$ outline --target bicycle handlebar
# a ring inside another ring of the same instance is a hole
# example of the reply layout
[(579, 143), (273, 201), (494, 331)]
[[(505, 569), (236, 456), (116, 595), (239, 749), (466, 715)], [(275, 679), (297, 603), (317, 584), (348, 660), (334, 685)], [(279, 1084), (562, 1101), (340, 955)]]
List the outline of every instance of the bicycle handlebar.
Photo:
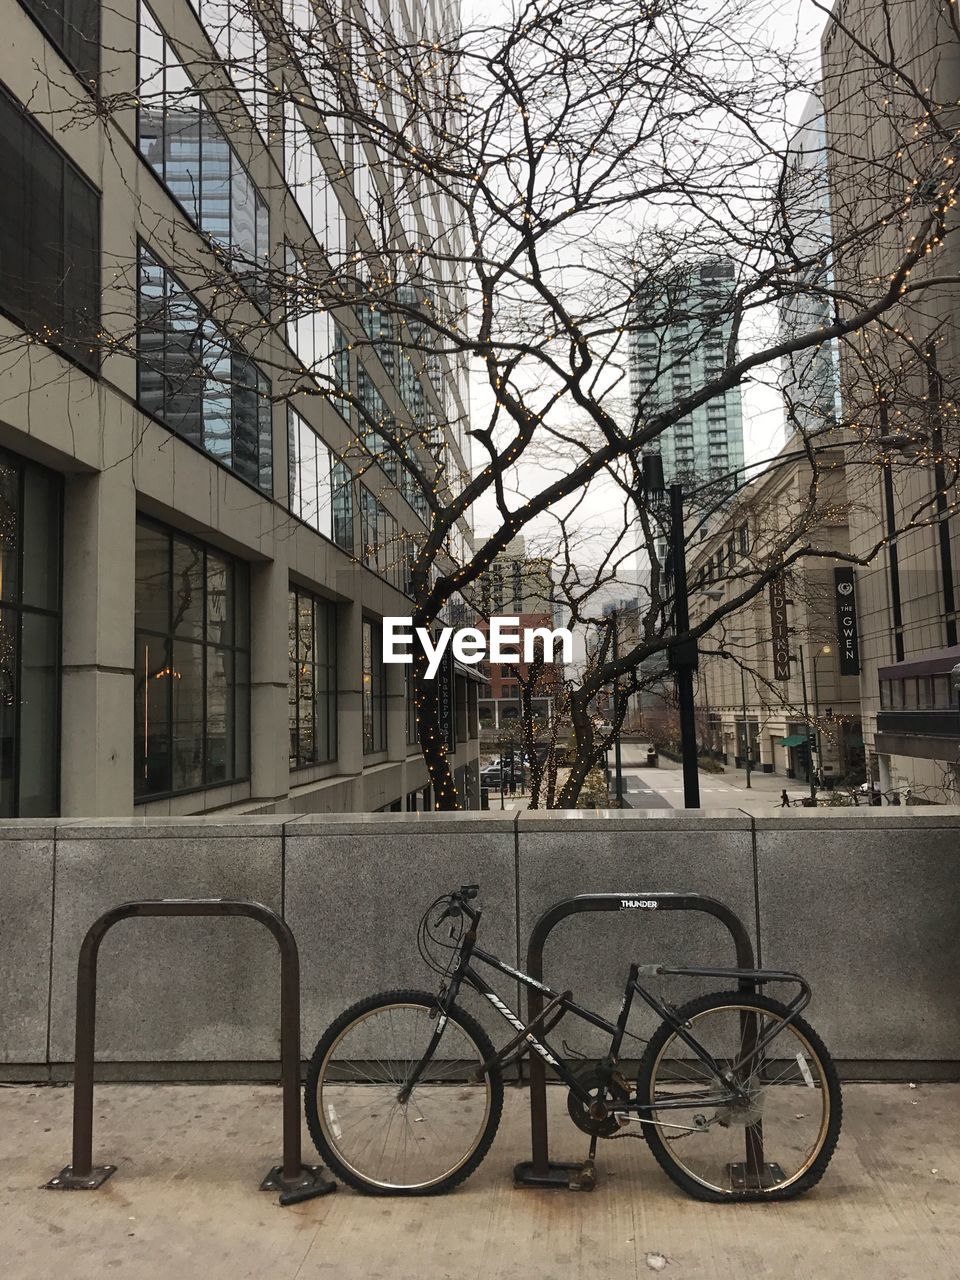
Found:
[(479, 891), (479, 885), (461, 885), (460, 889), (449, 894), (449, 901), (447, 906), (437, 922), (438, 924), (449, 918), (457, 918), (464, 912), (474, 924), (478, 919), (480, 913), (469, 906), (468, 903), (477, 898)]

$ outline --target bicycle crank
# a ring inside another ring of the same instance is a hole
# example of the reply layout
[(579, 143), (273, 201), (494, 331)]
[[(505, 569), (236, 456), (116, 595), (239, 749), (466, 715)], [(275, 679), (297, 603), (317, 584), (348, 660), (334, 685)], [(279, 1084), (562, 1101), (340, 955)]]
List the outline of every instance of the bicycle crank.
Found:
[[(618, 1133), (622, 1123), (616, 1113), (616, 1108), (629, 1100), (629, 1087), (625, 1079), (617, 1072), (608, 1078), (597, 1068), (588, 1067), (575, 1073), (575, 1078), (592, 1095), (589, 1105), (569, 1090), (567, 1100), (568, 1114), (578, 1128), (592, 1137), (611, 1138)], [(605, 1085), (606, 1100), (600, 1101), (600, 1092)]]

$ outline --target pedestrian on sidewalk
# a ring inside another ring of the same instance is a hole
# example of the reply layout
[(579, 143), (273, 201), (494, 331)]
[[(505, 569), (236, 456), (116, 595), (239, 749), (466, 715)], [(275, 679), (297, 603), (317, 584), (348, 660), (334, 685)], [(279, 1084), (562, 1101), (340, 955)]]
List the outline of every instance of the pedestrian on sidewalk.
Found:
[(780, 807), (789, 807), (791, 803), (786, 788), (781, 790)]

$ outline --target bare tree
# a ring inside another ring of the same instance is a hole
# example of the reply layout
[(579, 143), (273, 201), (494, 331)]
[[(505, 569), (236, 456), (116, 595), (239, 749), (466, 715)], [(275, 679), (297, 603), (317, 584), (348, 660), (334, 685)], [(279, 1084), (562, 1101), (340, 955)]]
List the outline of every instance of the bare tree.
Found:
[[(320, 400), (339, 412), (339, 488), (363, 481), (386, 512), (405, 502), (421, 519), (374, 529), (357, 552), (392, 571), (409, 593), (414, 626), (430, 627), (471, 594), (495, 558), (523, 530), (553, 530), (561, 566), (570, 565), (567, 532), (592, 509), (612, 513), (595, 547), (594, 579), (640, 548), (651, 566), (649, 601), (632, 644), (615, 655), (608, 642), (568, 695), (576, 760), (558, 802), (570, 806), (604, 750), (590, 714), (591, 702), (616, 678), (636, 688), (643, 665), (676, 641), (662, 549), (666, 517), (640, 486), (641, 458), (694, 413), (790, 362), (803, 373), (803, 354), (843, 343), (863, 373), (838, 414), (792, 415), (811, 468), (808, 502), (738, 569), (736, 589), (697, 622), (692, 634), (703, 637), (802, 557), (838, 554), (810, 543), (809, 530), (822, 514), (820, 446), (843, 441), (847, 467), (875, 475), (889, 457), (889, 436), (920, 435), (933, 410), (926, 390), (899, 399), (896, 424), (884, 420), (892, 387), (916, 386), (935, 365), (938, 404), (952, 408), (937, 437), (944, 489), (956, 480), (955, 371), (928, 334), (919, 345), (910, 335), (907, 311), (928, 290), (957, 280), (928, 269), (954, 234), (955, 104), (914, 78), (892, 49), (857, 49), (896, 96), (901, 122), (865, 160), (862, 132), (836, 112), (824, 143), (835, 201), (824, 233), (821, 198), (800, 187), (787, 124), (799, 95), (818, 90), (818, 70), (786, 41), (767, 37), (768, 0), (524, 0), (509, 7), (445, 11), (412, 36), (383, 8), (338, 0), (216, 0), (199, 8), (211, 39), (165, 37), (188, 74), (162, 80), (141, 39), (138, 81), (129, 82), (133, 43), (118, 49), (96, 97), (78, 97), (56, 123), (97, 125), (116, 146), (137, 110), (143, 152), (158, 124), (199, 130), (205, 97), (233, 98), (242, 155), (255, 146), (247, 110), (256, 108), (284, 177), (270, 179), (286, 204), (285, 227), (266, 254), (205, 229), (188, 173), (164, 177), (205, 237), (196, 237), (158, 200), (143, 209), (145, 232), (167, 267), (272, 378), (270, 396), (303, 410)], [(150, 359), (169, 339), (183, 295), (161, 297), (152, 311), (134, 308), (135, 263), (116, 262), (115, 304), (95, 338), (108, 360)], [(416, 654), (414, 674), (420, 743), (440, 808), (459, 807), (425, 656)], [(183, 387), (236, 375), (211, 369), (207, 321), (179, 325), (181, 367), (167, 356), (162, 375)], [(720, 469), (690, 493), (692, 520), (706, 521), (748, 477), (741, 468)], [(688, 277), (704, 260), (729, 264), (729, 286), (691, 302)], [(846, 218), (835, 195), (882, 173), (869, 217)], [(261, 35), (268, 58), (223, 40), (227, 13)], [(908, 528), (938, 519), (936, 502), (922, 495), (903, 519)], [(472, 411), (449, 388), (472, 372), (480, 380)], [(699, 350), (702, 373), (687, 384), (668, 376)], [(952, 18), (942, 29), (943, 42), (957, 42), (954, 5), (930, 0)], [(561, 585), (576, 612), (586, 617), (591, 596)], [(776, 322), (786, 305), (799, 317), (787, 333)], [(337, 212), (316, 206), (330, 189)], [(655, 354), (643, 367), (634, 359), (640, 347)]]

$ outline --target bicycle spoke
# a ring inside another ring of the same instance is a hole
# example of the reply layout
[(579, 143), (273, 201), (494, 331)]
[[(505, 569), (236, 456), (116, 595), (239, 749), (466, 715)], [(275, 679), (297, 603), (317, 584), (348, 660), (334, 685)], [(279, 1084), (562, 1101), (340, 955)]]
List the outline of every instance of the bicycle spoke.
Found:
[[(652, 1119), (662, 1121), (671, 1159), (689, 1176), (708, 1189), (730, 1194), (786, 1184), (801, 1176), (820, 1150), (828, 1116), (827, 1092), (819, 1060), (794, 1024), (766, 1012), (733, 1003), (703, 1010), (691, 1018), (691, 1034), (724, 1072), (733, 1069), (736, 1089), (724, 1089), (725, 1096), (711, 1098), (689, 1092), (693, 1086), (718, 1083), (707, 1066), (693, 1057), (693, 1051), (675, 1032), (669, 1035), (655, 1062), (649, 1084)], [(759, 1042), (780, 1023), (782, 1027), (763, 1049), (751, 1053), (751, 1042)], [(778, 1046), (774, 1075), (767, 1072), (769, 1046)], [(665, 1126), (680, 1123), (689, 1124), (689, 1131), (670, 1134)]]
[(341, 1161), (370, 1184), (385, 1188), (425, 1188), (450, 1175), (471, 1155), (486, 1128), (491, 1100), (488, 1077), (473, 1081), (483, 1060), (475, 1043), (451, 1017), (445, 1025), (435, 1057), (424, 1064), (406, 1101), (399, 1099), (437, 1031), (436, 1010), (417, 1004), (394, 1004), (372, 1009), (347, 1027), (328, 1052), (317, 1087), (317, 1112), (326, 1139)]

